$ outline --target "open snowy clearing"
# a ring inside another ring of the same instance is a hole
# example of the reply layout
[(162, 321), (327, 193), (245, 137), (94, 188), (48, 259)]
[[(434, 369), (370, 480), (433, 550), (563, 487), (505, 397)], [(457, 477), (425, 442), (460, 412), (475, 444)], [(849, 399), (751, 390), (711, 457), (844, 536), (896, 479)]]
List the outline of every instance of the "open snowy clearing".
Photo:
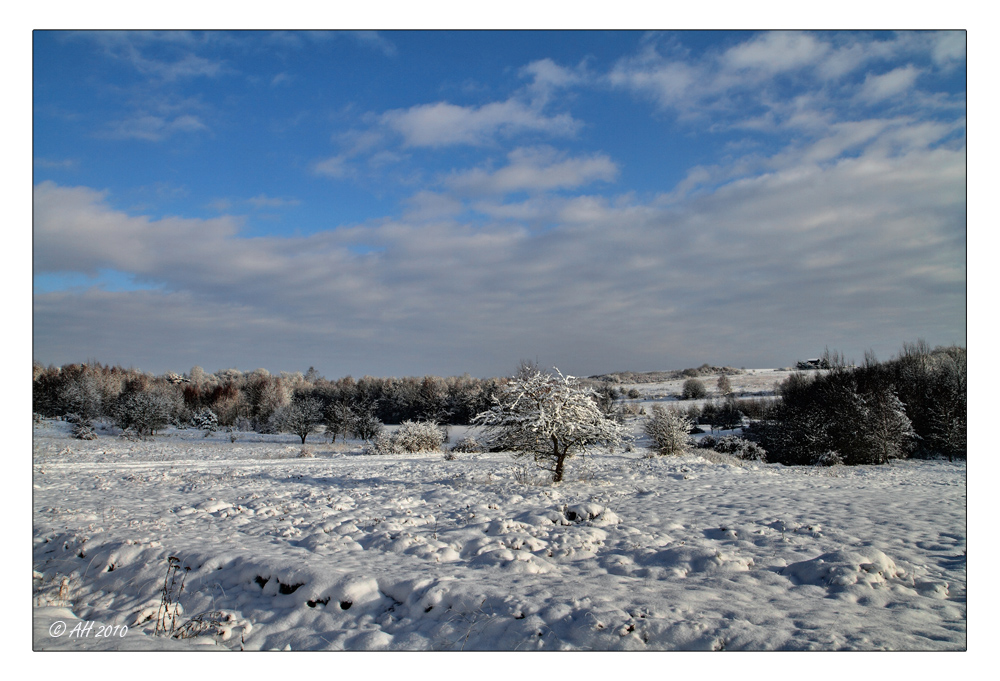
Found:
[[(145, 443), (103, 434), (95, 441), (72, 440), (66, 423), (46, 420), (33, 431), (34, 649), (39, 650), (147, 649), (346, 650), (960, 650), (966, 647), (966, 464), (909, 460), (882, 467), (793, 468), (708, 461), (696, 455), (649, 459), (640, 439), (634, 451), (572, 459), (562, 485), (541, 484), (542, 473), (506, 454), (460, 454), (449, 462), (441, 453), (376, 457), (360, 455), (361, 443), (307, 443), (312, 458), (301, 458), (297, 437), (244, 434), (234, 444), (224, 432), (205, 439), (198, 430), (171, 430)], [(171, 557), (180, 565), (170, 601), (179, 605), (176, 628), (191, 620), (184, 641), (154, 635)], [(95, 624), (89, 635), (69, 636), (79, 622)], [(65, 622), (67, 634), (50, 634), (54, 622)], [(453, 427), (452, 443), (465, 433)]]

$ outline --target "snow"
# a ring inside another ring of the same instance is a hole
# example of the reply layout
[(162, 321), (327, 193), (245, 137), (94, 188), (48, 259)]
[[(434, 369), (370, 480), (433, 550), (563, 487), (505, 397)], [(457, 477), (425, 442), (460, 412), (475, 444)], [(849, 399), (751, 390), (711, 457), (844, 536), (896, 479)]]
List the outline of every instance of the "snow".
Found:
[[(46, 420), (35, 426), (33, 445), (33, 647), (37, 650), (842, 650), (963, 650), (966, 646), (966, 463), (906, 460), (879, 467), (792, 468), (689, 454), (650, 458), (641, 436), (632, 452), (596, 450), (569, 460), (565, 481), (557, 486), (506, 453), (460, 454), (447, 461), (441, 452), (365, 456), (362, 443), (308, 441), (306, 458), (296, 436), (243, 433), (235, 443), (224, 433), (169, 429), (147, 442), (130, 442), (98, 429), (98, 440), (73, 440), (67, 423)], [(153, 635), (171, 556), (184, 568), (184, 590), (171, 594), (179, 626), (189, 622), (186, 640)], [(56, 621), (129, 629), (123, 637), (52, 637), (48, 629)], [(451, 427), (451, 443), (476, 431)], [(639, 435), (641, 419), (628, 424)]]

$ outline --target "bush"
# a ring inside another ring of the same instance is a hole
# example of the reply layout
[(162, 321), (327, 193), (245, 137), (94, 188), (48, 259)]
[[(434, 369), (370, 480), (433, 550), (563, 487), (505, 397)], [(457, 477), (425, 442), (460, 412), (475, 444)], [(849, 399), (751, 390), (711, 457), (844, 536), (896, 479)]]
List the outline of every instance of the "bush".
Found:
[(218, 418), (214, 412), (209, 408), (205, 408), (196, 414), (193, 419), (194, 425), (200, 429), (206, 431), (206, 433), (215, 432), (218, 427)]
[(717, 389), (720, 395), (725, 396), (730, 395), (733, 391), (731, 384), (726, 374), (719, 375), (717, 382)]
[(838, 452), (832, 451), (827, 451), (820, 455), (816, 458), (815, 465), (822, 466), (829, 466), (842, 465), (844, 461), (843, 457)]
[(393, 435), (399, 447), (406, 452), (434, 451), (439, 450), (444, 440), (444, 434), (439, 426), (432, 422), (424, 422), (404, 421)]
[(739, 410), (736, 400), (729, 396), (717, 412), (715, 425), (724, 430), (731, 430), (739, 427), (743, 425), (744, 414)]
[(682, 386), (681, 399), (699, 399), (707, 396), (707, 389), (703, 382), (696, 378), (688, 378)]
[(422, 422), (404, 421), (394, 433), (382, 432), (376, 435), (368, 449), (368, 453), (377, 455), (410, 453), (439, 450), (444, 439), (443, 433), (438, 425), (432, 422)]
[(712, 435), (708, 435), (697, 441), (697, 447), (704, 449), (714, 449), (717, 442), (716, 438)]
[(465, 453), (478, 453), (486, 451), (486, 447), (473, 437), (465, 437), (458, 441), (451, 449), (452, 452)]
[(86, 440), (93, 440), (97, 439), (97, 435), (93, 426), (89, 421), (78, 421), (75, 425), (72, 432), (72, 436), (77, 439)]
[(644, 408), (640, 405), (636, 403), (624, 403), (620, 408), (617, 414), (621, 416), (622, 418), (638, 416), (644, 413)]
[(917, 439), (903, 403), (897, 395), (891, 374), (878, 365), (873, 364), (857, 369), (839, 367), (809, 380), (795, 373), (781, 385), (782, 400), (770, 413), (766, 421), (754, 423), (749, 430), (751, 437), (766, 449), (770, 461), (791, 465), (812, 465), (830, 460), (829, 452), (835, 452), (846, 465), (882, 464), (894, 459), (908, 456)]
[(645, 434), (653, 440), (656, 451), (661, 454), (678, 454), (682, 452), (689, 442), (689, 432), (693, 425), (692, 421), (685, 415), (673, 410), (665, 409), (659, 405), (654, 405), (652, 415), (647, 421), (644, 427)]
[(729, 454), (743, 460), (766, 461), (766, 451), (757, 443), (739, 436), (729, 435), (721, 438), (715, 443), (713, 449), (718, 452)]

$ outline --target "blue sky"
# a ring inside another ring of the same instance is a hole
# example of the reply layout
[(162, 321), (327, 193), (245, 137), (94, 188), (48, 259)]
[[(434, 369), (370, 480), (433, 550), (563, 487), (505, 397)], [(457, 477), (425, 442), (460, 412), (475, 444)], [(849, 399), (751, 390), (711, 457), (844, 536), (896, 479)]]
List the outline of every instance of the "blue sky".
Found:
[(932, 344), (966, 343), (966, 47), (965, 32), (694, 32), (585, 31), (187, 32), (144, 33), (36, 31), (33, 35), (33, 355), (46, 365), (95, 359), (154, 371), (236, 368), (297, 371), (313, 366), (326, 375), (507, 374), (525, 357), (573, 374), (682, 368), (706, 362), (751, 367), (785, 366), (830, 347), (858, 360), (869, 347), (886, 359), (904, 342), (923, 338)]

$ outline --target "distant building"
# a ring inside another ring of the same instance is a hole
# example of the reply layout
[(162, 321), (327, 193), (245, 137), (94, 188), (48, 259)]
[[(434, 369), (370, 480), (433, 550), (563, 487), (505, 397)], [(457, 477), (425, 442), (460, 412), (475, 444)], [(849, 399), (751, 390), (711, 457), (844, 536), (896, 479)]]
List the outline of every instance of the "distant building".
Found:
[(829, 369), (829, 364), (825, 359), (819, 358), (815, 358), (813, 359), (809, 359), (797, 362), (797, 369)]

